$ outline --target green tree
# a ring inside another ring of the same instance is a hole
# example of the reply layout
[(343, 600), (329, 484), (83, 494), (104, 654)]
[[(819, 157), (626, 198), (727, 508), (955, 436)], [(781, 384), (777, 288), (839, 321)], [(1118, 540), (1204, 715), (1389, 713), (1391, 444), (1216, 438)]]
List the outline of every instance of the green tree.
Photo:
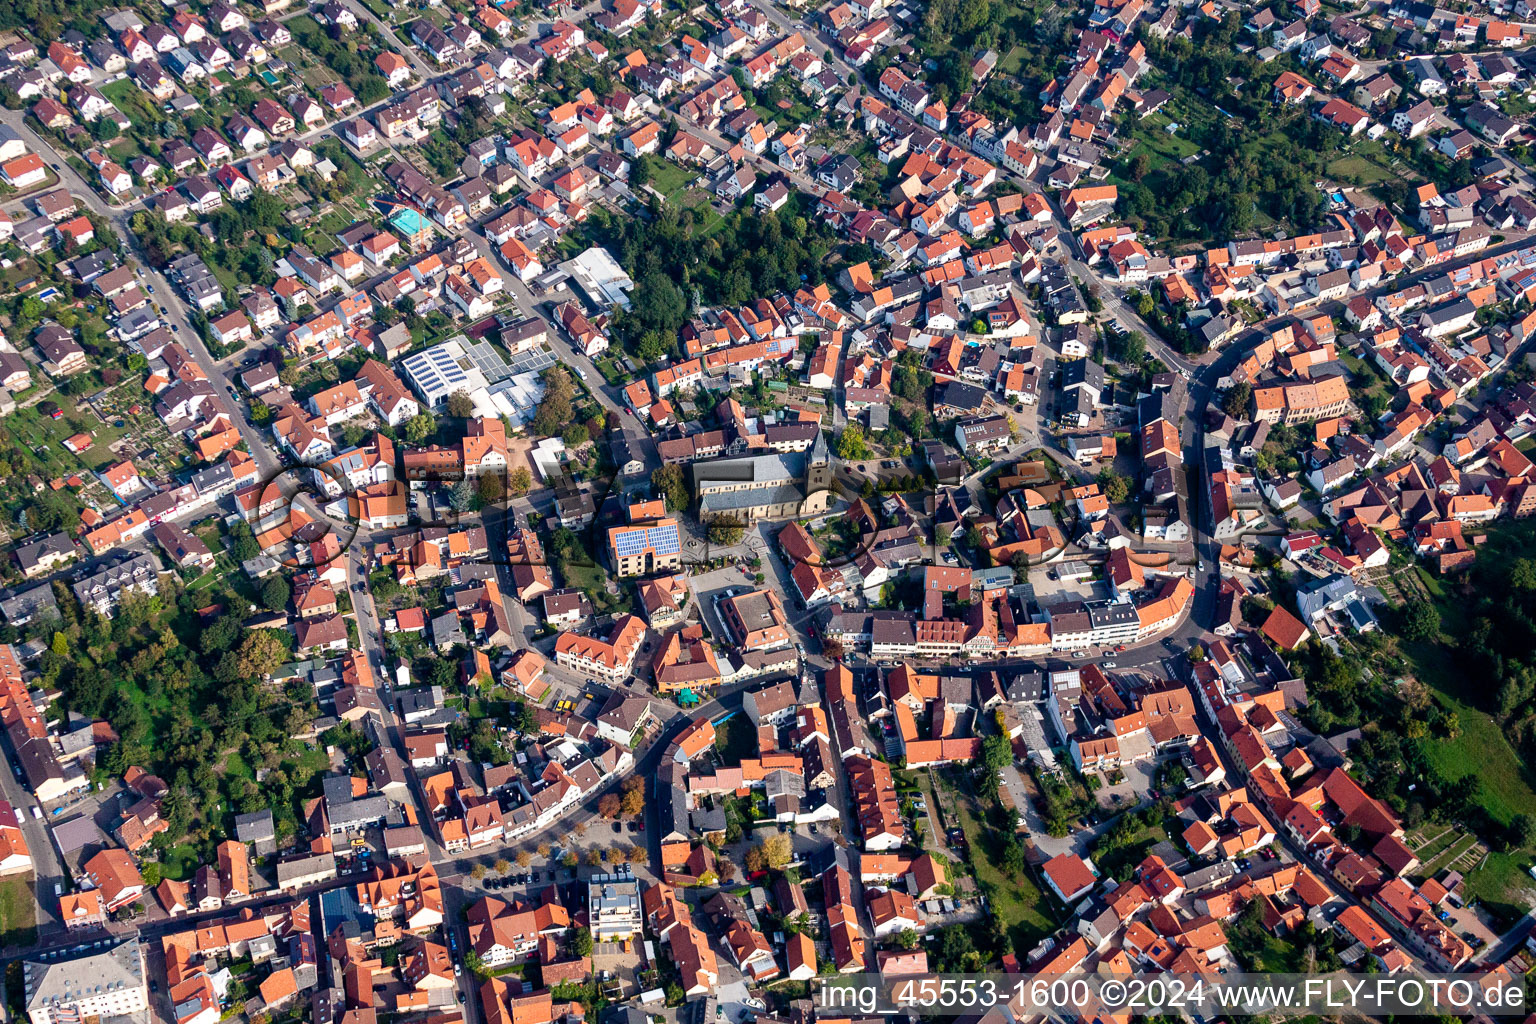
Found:
[(456, 392), (447, 398), (446, 409), (449, 415), (459, 418), (470, 418), (474, 413), (474, 402), (466, 392)]
[(640, 277), (631, 295), (631, 308), (624, 316), (626, 324), (637, 338), (652, 332), (662, 337), (675, 337), (687, 317), (687, 303), (682, 293), (672, 279), (658, 270)]
[(1114, 472), (1112, 468), (1106, 467), (1097, 475), (1097, 482), (1101, 491), (1111, 504), (1120, 504), (1126, 501), (1129, 495), (1130, 485), (1127, 478)]
[(450, 492), (449, 498), (450, 504), (456, 512), (465, 513), (474, 509), (478, 495), (478, 487), (474, 479), (470, 477), (465, 477), (455, 483)]
[(571, 942), (572, 952), (579, 957), (587, 957), (592, 955), (593, 945), (593, 940), (590, 930), (585, 927), (579, 927), (573, 932)]
[(1425, 642), (1438, 639), (1441, 631), (1441, 617), (1438, 609), (1431, 601), (1416, 599), (1408, 602), (1402, 610), (1402, 635), (1410, 641)]
[(1236, 384), (1227, 391), (1223, 398), (1222, 405), (1224, 412), (1235, 419), (1242, 419), (1247, 417), (1253, 391), (1250, 383), (1244, 381)]
[(572, 401), (575, 395), (575, 386), (569, 374), (563, 367), (556, 365), (545, 371), (543, 378), (545, 393), (531, 423), (532, 430), (540, 436), (559, 437), (573, 419)]
[(745, 534), (745, 525), (741, 520), (722, 514), (718, 514), (710, 519), (707, 531), (708, 538), (711, 543), (732, 546), (740, 543)]
[(404, 423), (404, 434), (407, 440), (415, 444), (420, 444), (436, 432), (436, 423), (434, 417), (429, 413), (424, 411), (417, 414)]
[(1536, 817), (1529, 814), (1520, 814), (1513, 819), (1510, 826), (1511, 847), (1519, 849), (1536, 846)]
[(652, 485), (662, 496), (669, 511), (685, 511), (690, 503), (691, 493), (684, 470), (679, 465), (664, 465), (653, 471), (651, 478)]
[(669, 347), (666, 338), (658, 332), (649, 331), (642, 335), (635, 348), (635, 354), (638, 359), (647, 364), (656, 363), (668, 354)]
[(532, 486), (532, 474), (526, 466), (518, 466), (510, 472), (508, 479), (508, 487), (511, 494), (520, 497), (526, 495)]
[(838, 455), (846, 461), (861, 461), (869, 458), (870, 454), (863, 428), (857, 424), (850, 423), (843, 431), (838, 439)]
[(1145, 359), (1147, 349), (1145, 337), (1138, 331), (1129, 331), (1119, 336), (1119, 357), (1122, 362), (1138, 365)]
[(268, 675), (288, 659), (289, 653), (286, 633), (272, 629), (260, 629), (248, 633), (239, 650), (238, 665), (241, 675), (248, 679), (256, 679)]
[(260, 594), (262, 605), (270, 611), (280, 611), (286, 608), (291, 596), (291, 588), (287, 581), (280, 575), (272, 575), (263, 581)]

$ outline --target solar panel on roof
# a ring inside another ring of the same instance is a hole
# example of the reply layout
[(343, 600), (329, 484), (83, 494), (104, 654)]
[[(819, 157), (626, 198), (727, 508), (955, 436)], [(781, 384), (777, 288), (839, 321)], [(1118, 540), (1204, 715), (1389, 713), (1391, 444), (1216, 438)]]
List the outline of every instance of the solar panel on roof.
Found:
[(622, 532), (616, 539), (616, 551), (619, 557), (629, 557), (643, 552), (647, 546), (646, 531), (640, 530)]
[(539, 348), (518, 355), (510, 364), (511, 369), (514, 374), (519, 374), (531, 371), (540, 371), (554, 365), (556, 360), (552, 352), (544, 348)]
[(646, 531), (648, 544), (654, 549), (656, 555), (668, 555), (677, 554), (680, 550), (680, 541), (677, 527), (673, 525), (664, 527), (650, 528)]

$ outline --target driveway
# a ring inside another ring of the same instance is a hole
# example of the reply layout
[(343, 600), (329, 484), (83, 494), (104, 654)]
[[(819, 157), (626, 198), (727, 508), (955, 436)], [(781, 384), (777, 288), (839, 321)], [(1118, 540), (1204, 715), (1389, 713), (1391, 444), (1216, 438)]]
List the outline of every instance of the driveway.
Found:
[(1158, 764), (1156, 760), (1144, 760), (1121, 766), (1125, 781), (1111, 785), (1108, 781), (1108, 776), (1101, 774), (1105, 784), (1095, 794), (1101, 807), (1117, 812), (1137, 806), (1143, 802), (1152, 788)]

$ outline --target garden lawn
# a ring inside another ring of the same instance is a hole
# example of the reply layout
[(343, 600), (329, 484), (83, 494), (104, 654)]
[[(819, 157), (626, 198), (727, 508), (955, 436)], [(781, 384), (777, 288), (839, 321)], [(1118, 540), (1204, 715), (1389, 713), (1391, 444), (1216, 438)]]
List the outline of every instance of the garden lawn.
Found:
[(1458, 833), (1456, 840), (1430, 857), (1420, 857), (1422, 863), (1418, 871), (1424, 878), (1436, 877), (1454, 861), (1466, 853), (1477, 841), (1475, 836), (1464, 833)]
[(1370, 185), (1396, 177), (1398, 173), (1390, 168), (1391, 159), (1379, 143), (1372, 141), (1359, 141), (1351, 145), (1352, 152), (1329, 163), (1325, 169), (1328, 176), (1346, 184)]
[(1015, 45), (999, 62), (996, 69), (997, 73), (1005, 75), (1017, 75), (1027, 54), (1026, 48), (1021, 45)]
[(161, 855), (162, 877), (178, 881), (189, 881), (202, 862), (195, 847), (190, 844), (181, 844), (172, 848)]
[[(1536, 814), (1536, 779), (1491, 716), (1461, 699), (1470, 681), (1456, 664), (1452, 649), (1444, 644), (1404, 643), (1401, 648), (1415, 666), (1417, 677), (1438, 694), (1445, 705), (1456, 713), (1461, 730), (1453, 739), (1424, 739), (1423, 750), (1436, 767), (1452, 780), (1471, 774), (1479, 778), (1481, 803), (1491, 819), (1506, 826), (1519, 814)], [(1443, 600), (1439, 603), (1443, 619), (1452, 614)]]
[(952, 812), (966, 836), (977, 881), (990, 887), (991, 911), (1002, 924), (1014, 948), (1021, 956), (1041, 939), (1055, 931), (1057, 925), (1048, 914), (1045, 901), (1040, 890), (1030, 878), (1011, 876), (989, 858), (994, 844), (987, 828), (974, 815), (970, 800), (963, 797), (945, 806), (946, 814)]
[[(34, 452), (43, 459), (50, 473), (80, 472), (82, 462), (87, 470), (116, 459), (108, 447), (122, 436), (125, 429), (102, 423), (90, 409), (78, 409), (71, 397), (55, 391), (48, 399), (60, 407), (63, 416), (57, 420), (45, 415), (35, 407), (18, 408), (6, 421), (16, 439), (30, 441)], [(94, 433), (93, 446), (78, 457), (70, 454), (62, 445), (63, 440), (79, 432)]]
[(664, 196), (669, 198), (684, 188), (698, 176), (693, 170), (670, 161), (654, 161), (651, 170), (651, 185)]
[(1104, 849), (1102, 853), (1096, 851), (1093, 860), (1102, 873), (1120, 878), (1120, 869), (1126, 867), (1133, 868), (1144, 860), (1156, 844), (1169, 838), (1164, 828), (1159, 826), (1139, 831), (1128, 843), (1113, 849)]
[(606, 575), (603, 569), (591, 563), (585, 564), (573, 560), (562, 563), (561, 570), (566, 586), (584, 591), (596, 607), (606, 610), (617, 606), (618, 599), (609, 594), (606, 588)]
[(34, 945), (37, 940), (36, 913), (36, 902), (33, 890), (34, 876), (30, 873), (0, 880), (0, 947), (14, 946), (25, 947)]
[(1137, 124), (1131, 133), (1138, 146), (1146, 149), (1153, 158), (1153, 166), (1175, 164), (1199, 151), (1196, 143), (1180, 134), (1169, 134), (1166, 129), (1175, 119), (1161, 113), (1150, 116)]
[(1531, 864), (1528, 855), (1521, 853), (1508, 854), (1495, 852), (1489, 854), (1484, 862), (1466, 877), (1466, 896), (1476, 899), (1500, 916), (1510, 921), (1518, 920), (1536, 901), (1536, 884), (1526, 870)]
[(738, 713), (718, 727), (715, 743), (719, 758), (724, 765), (739, 765), (743, 759), (748, 759), (757, 755), (758, 751), (757, 736), (750, 719), (742, 713)]
[(125, 77), (99, 87), (100, 91), (106, 99), (121, 110), (130, 97), (140, 91), (132, 79)]

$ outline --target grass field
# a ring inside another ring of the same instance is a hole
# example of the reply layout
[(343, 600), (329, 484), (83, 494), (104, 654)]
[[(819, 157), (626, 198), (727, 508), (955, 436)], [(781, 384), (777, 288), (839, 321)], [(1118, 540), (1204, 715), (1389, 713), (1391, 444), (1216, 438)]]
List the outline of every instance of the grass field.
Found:
[(1480, 867), (1466, 877), (1466, 895), (1476, 899), (1501, 916), (1510, 919), (1518, 918), (1536, 903), (1536, 883), (1526, 871), (1530, 858), (1520, 854), (1495, 853), (1490, 854)]
[(140, 91), (131, 78), (123, 78), (100, 87), (100, 91), (106, 99), (121, 110), (129, 97)]
[[(1521, 814), (1536, 815), (1536, 771), (1524, 760), (1492, 717), (1469, 701), (1476, 693), (1470, 688), (1487, 685), (1485, 680), (1469, 677), (1450, 644), (1401, 642), (1401, 649), (1414, 666), (1414, 673), (1457, 717), (1459, 730), (1454, 737), (1422, 739), (1421, 749), (1437, 770), (1453, 780), (1472, 774), (1479, 782), (1477, 800), (1491, 821), (1506, 826)], [(1531, 862), (1529, 851), (1493, 854), (1466, 877), (1469, 893), (1505, 917), (1517, 917), (1531, 907), (1536, 886), (1524, 872)], [(1420, 569), (1419, 578), (1441, 614), (1442, 628), (1447, 637), (1467, 634), (1467, 608), (1432, 575)], [(1470, 847), (1458, 837), (1453, 843), (1433, 842), (1426, 847), (1420, 874), (1430, 875), (1447, 867)]]
[(995, 836), (978, 818), (972, 800), (962, 797), (944, 803), (946, 814), (957, 818), (969, 845), (977, 882), (989, 888), (992, 914), (1001, 922), (1020, 957), (1041, 939), (1054, 931), (1058, 924), (1050, 916), (1042, 892), (1030, 878), (1009, 875), (991, 859)]
[[(1435, 766), (1453, 780), (1472, 773), (1481, 781), (1482, 802), (1490, 818), (1504, 825), (1520, 814), (1536, 814), (1536, 777), (1490, 715), (1465, 700), (1468, 685), (1481, 685), (1469, 679), (1456, 660), (1452, 647), (1440, 643), (1401, 643), (1401, 649), (1415, 667), (1415, 675), (1440, 696), (1443, 703), (1457, 714), (1460, 730), (1454, 738), (1425, 740), (1422, 747)], [(1423, 571), (1418, 575), (1439, 609), (1445, 633), (1452, 636), (1465, 635), (1465, 608), (1431, 575)]]
[(687, 186), (696, 176), (694, 171), (673, 162), (664, 160), (652, 162), (651, 177), (651, 185), (664, 196), (669, 198)]
[(1482, 783), (1483, 803), (1491, 819), (1506, 825), (1519, 813), (1536, 814), (1536, 789), (1529, 769), (1490, 716), (1464, 702), (1460, 696), (1466, 681), (1450, 649), (1439, 645), (1406, 644), (1402, 647), (1416, 665), (1418, 677), (1437, 692), (1448, 707), (1457, 713), (1461, 731), (1455, 738), (1430, 740), (1423, 743), (1426, 754), (1439, 769), (1453, 779), (1474, 773)]
[[(8, 418), (7, 423), (15, 439), (27, 444), (41, 457), (46, 458), (51, 473), (75, 472), (96, 467), (115, 458), (108, 447), (122, 436), (125, 429), (102, 423), (89, 409), (77, 409), (73, 399), (59, 392), (49, 397), (65, 415), (56, 420), (39, 412), (36, 407), (20, 408)], [(77, 457), (62, 447), (63, 440), (79, 432), (94, 433), (94, 445)]]
[(1199, 147), (1196, 143), (1180, 134), (1171, 134), (1165, 129), (1177, 119), (1161, 113), (1150, 116), (1138, 123), (1132, 133), (1139, 147), (1144, 148), (1166, 163), (1175, 163), (1198, 152)]
[(1364, 141), (1353, 144), (1351, 153), (1330, 162), (1325, 169), (1329, 177), (1348, 184), (1371, 185), (1397, 176), (1390, 166), (1391, 159), (1377, 141)]
[(1026, 48), (1021, 45), (1015, 45), (999, 62), (996, 69), (998, 73), (1005, 75), (1017, 75), (1027, 54)]
[(715, 742), (715, 746), (722, 763), (728, 765), (738, 765), (742, 760), (755, 756), (758, 752), (757, 735), (750, 719), (743, 714), (737, 714), (721, 725), (718, 730)]
[(34, 879), (31, 873), (0, 880), (0, 948), (11, 946), (26, 947), (37, 942), (36, 905), (33, 890)]
[(162, 876), (177, 881), (189, 881), (202, 861), (195, 847), (189, 844), (183, 844), (171, 848), (161, 858)]
[[(1471, 694), (1467, 687), (1485, 685), (1484, 680), (1470, 680), (1448, 644), (1401, 642), (1401, 649), (1414, 666), (1416, 675), (1440, 697), (1443, 703), (1457, 714), (1460, 730), (1454, 738), (1425, 740), (1422, 746), (1434, 765), (1453, 779), (1474, 773), (1481, 781), (1482, 801), (1491, 819), (1506, 825), (1519, 813), (1536, 814), (1536, 775), (1510, 743), (1494, 719), (1464, 699)], [(1421, 567), (1417, 576), (1440, 612), (1443, 632), (1449, 636), (1465, 635), (1468, 627), (1466, 607), (1445, 589), (1440, 581)]]

